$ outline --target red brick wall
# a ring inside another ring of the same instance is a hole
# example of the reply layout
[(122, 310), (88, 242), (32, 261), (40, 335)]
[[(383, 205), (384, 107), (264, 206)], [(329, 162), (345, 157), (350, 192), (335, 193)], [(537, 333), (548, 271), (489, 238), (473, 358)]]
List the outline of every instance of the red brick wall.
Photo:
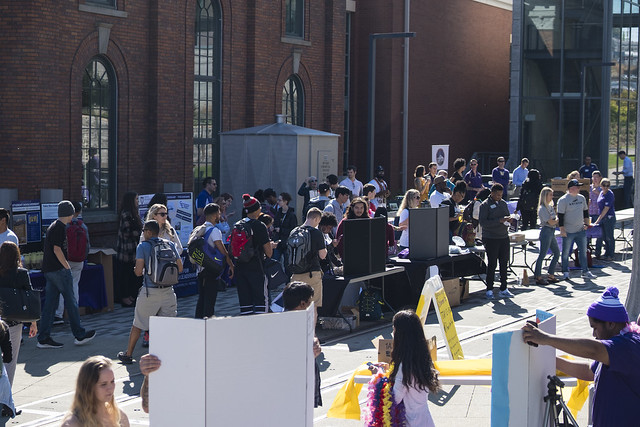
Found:
[[(200, 191), (192, 188), (192, 145), (195, 0), (118, 1), (119, 9), (129, 14), (124, 18), (78, 11), (78, 5), (85, 0), (35, 0), (27, 2), (0, 2), (0, 142), (2, 149), (0, 169), (4, 170), (2, 187), (19, 189), (20, 199), (39, 198), (39, 188), (63, 188), (65, 198), (79, 199), (82, 174), (81, 151), (81, 82), (85, 66), (98, 52), (97, 23), (113, 24), (106, 56), (113, 65), (118, 81), (117, 175), (118, 202), (129, 189), (145, 194), (161, 191), (164, 182), (181, 182), (185, 191)], [(221, 131), (271, 123), (281, 111), (280, 101), (283, 83), (293, 71), (293, 49), (301, 51), (300, 74), (305, 90), (305, 126), (340, 134), (342, 130), (345, 12), (345, 0), (306, 0), (305, 46), (284, 43), (284, 0), (251, 0), (244, 2), (221, 1), (223, 20), (222, 98)], [(110, 242), (117, 224), (89, 225)]]
[[(413, 171), (417, 165), (431, 163), (431, 145), (450, 144), (450, 169), (456, 156), (468, 159), (474, 151), (508, 151), (509, 89), (509, 55), (512, 12), (469, 0), (427, 0), (411, 2), (410, 31), (416, 32), (416, 37), (410, 40), (408, 163), (408, 177), (402, 177), (402, 128), (403, 40), (377, 40), (376, 93), (375, 163), (384, 165), (394, 193), (400, 193), (403, 178), (411, 187)], [(404, 1), (369, 0), (357, 2), (353, 31), (353, 83), (351, 97), (351, 144), (350, 159), (363, 172), (359, 175), (362, 181), (372, 178), (366, 176), (367, 158), (368, 39), (370, 33), (404, 32)]]

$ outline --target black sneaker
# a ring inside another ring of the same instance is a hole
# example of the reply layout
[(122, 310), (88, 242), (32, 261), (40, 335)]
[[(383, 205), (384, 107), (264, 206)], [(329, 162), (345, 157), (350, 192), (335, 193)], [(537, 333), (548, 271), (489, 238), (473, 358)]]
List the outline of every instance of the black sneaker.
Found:
[(53, 325), (57, 325), (64, 324), (64, 319), (61, 317), (55, 316), (53, 321)]
[(49, 337), (42, 341), (38, 341), (37, 347), (40, 348), (62, 348), (63, 344), (55, 341), (50, 337)]
[(83, 345), (87, 343), (93, 339), (96, 335), (96, 334), (95, 330), (90, 330), (85, 333), (85, 336), (81, 339), (76, 338), (73, 342), (77, 345)]
[(117, 358), (124, 364), (132, 364), (133, 362), (133, 360), (131, 356), (126, 355), (126, 352), (122, 351), (117, 354)]

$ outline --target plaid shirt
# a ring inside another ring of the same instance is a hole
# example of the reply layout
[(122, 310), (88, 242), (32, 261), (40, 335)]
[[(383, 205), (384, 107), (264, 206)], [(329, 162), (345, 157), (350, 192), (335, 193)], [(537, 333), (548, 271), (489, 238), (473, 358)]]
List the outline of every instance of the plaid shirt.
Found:
[(136, 248), (138, 244), (142, 229), (142, 224), (140, 220), (136, 220), (130, 212), (122, 212), (120, 218), (120, 224), (118, 232), (117, 245), (116, 244), (117, 259), (122, 262), (134, 262), (135, 258)]

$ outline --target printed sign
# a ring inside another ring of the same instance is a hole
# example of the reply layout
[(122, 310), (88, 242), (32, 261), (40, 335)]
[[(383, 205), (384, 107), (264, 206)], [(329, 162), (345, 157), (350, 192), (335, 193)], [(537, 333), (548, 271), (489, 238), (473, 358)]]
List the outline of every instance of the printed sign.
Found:
[[(193, 195), (189, 192), (182, 192), (178, 193), (166, 193), (168, 214), (169, 220), (171, 224), (176, 231), (183, 246), (186, 247), (190, 233), (193, 229)], [(146, 195), (139, 195), (139, 211), (140, 217), (144, 220), (149, 207), (148, 204), (151, 200), (153, 196), (151, 193)]]
[(416, 312), (420, 318), (423, 324), (425, 323), (430, 305), (433, 302), (438, 320), (451, 359), (454, 360), (458, 359), (462, 360), (464, 357), (455, 326), (452, 311), (447, 298), (440, 276), (436, 275), (429, 278), (425, 283), (421, 294)]
[(15, 201), (11, 203), (12, 219), (12, 229), (16, 234), (18, 236), (19, 244), (22, 245), (33, 242), (41, 242), (41, 237), (40, 202), (36, 200), (31, 200), (27, 201)]
[(435, 162), (439, 171), (441, 169), (449, 171), (449, 145), (432, 145), (432, 162)]

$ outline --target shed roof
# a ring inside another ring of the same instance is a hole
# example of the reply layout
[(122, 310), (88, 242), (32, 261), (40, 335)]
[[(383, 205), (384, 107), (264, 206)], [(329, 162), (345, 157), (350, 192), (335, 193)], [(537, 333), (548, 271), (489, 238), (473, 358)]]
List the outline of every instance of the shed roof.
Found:
[(297, 136), (301, 135), (314, 136), (339, 136), (339, 135), (322, 131), (312, 129), (284, 123), (272, 123), (270, 124), (247, 128), (223, 132), (220, 135), (288, 135)]

